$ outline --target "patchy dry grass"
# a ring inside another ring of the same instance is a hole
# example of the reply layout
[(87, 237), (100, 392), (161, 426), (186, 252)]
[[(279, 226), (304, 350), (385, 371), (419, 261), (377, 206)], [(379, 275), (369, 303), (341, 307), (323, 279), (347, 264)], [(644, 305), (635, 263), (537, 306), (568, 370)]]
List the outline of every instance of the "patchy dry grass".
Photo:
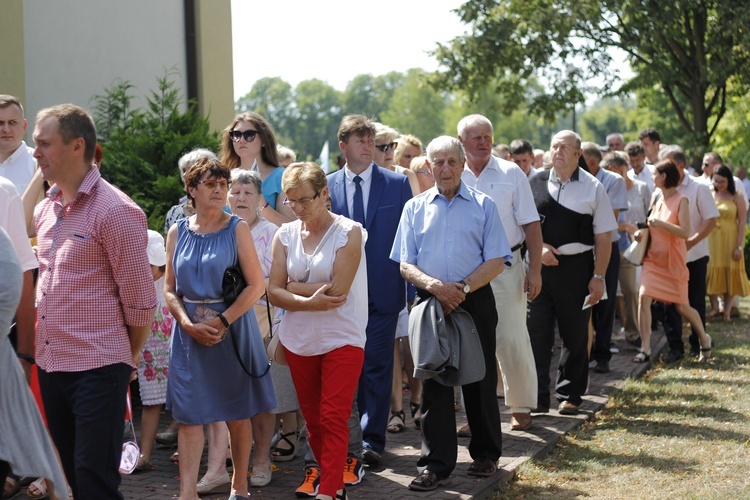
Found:
[[(576, 434), (566, 436), (544, 461), (524, 464), (510, 484), (503, 485), (495, 492), (494, 499), (541, 498), (750, 498), (750, 321), (743, 319), (728, 323), (710, 323), (708, 329), (717, 347), (712, 360), (703, 366), (690, 358), (673, 365), (658, 364), (644, 379), (629, 381), (621, 392), (613, 396), (603, 411)], [(748, 318), (749, 301), (742, 300), (743, 318)]]

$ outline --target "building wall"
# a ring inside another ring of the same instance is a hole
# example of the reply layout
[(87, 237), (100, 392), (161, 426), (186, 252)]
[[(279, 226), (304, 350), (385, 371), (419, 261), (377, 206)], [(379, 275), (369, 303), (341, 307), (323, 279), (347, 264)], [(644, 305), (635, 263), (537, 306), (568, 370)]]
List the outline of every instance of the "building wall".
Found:
[(209, 118), (213, 130), (221, 130), (231, 123), (235, 115), (234, 104), (231, 10), (230, 0), (217, 1), (213, 0), (196, 0), (196, 17), (198, 81), (198, 91), (199, 111)]
[[(29, 124), (28, 137), (33, 130), (35, 114), (41, 109), (54, 104), (71, 102), (92, 111), (94, 95), (100, 95), (118, 79), (126, 80), (134, 85), (132, 107), (145, 106), (145, 97), (157, 87), (157, 79), (167, 72), (173, 72), (171, 79), (187, 100), (187, 69), (184, 0), (72, 0), (58, 1), (36, 0), (1, 0), (0, 29), (0, 93), (8, 93), (18, 96), (24, 103)], [(233, 80), (231, 52), (231, 23), (230, 0), (189, 0), (195, 2), (197, 21), (197, 54), (199, 111), (209, 116), (216, 130), (223, 128), (233, 117)]]

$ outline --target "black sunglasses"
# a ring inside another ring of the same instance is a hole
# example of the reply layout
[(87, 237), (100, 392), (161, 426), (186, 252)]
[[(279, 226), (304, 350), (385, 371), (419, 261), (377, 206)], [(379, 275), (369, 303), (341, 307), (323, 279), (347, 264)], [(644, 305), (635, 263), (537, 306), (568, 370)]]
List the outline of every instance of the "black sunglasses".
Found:
[(379, 145), (374, 146), (379, 150), (384, 153), (390, 149), (395, 150), (398, 144), (397, 142), (393, 142), (389, 144)]
[(244, 131), (232, 130), (229, 134), (233, 142), (239, 143), (243, 138), (244, 141), (249, 143), (254, 141), (259, 131), (253, 130), (248, 130)]

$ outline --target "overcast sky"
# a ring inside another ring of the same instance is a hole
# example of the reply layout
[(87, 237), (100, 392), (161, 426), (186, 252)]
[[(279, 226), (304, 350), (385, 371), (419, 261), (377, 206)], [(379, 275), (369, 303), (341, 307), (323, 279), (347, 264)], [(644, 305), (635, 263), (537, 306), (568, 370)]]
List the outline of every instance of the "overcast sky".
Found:
[(462, 4), (463, 0), (380, 0), (376, 2), (362, 2), (355, 0), (326, 0), (314, 2), (307, 0), (232, 0), (232, 20), (235, 100), (249, 92), (254, 82), (263, 77), (280, 77), (293, 86), (304, 80), (316, 78), (326, 81), (338, 90), (344, 90), (348, 82), (358, 74), (369, 73), (377, 76), (392, 71), (403, 71), (416, 67), (431, 71), (437, 69), (436, 61), (426, 53), (435, 48), (438, 42), (445, 42), (465, 32), (466, 28), (452, 11)]

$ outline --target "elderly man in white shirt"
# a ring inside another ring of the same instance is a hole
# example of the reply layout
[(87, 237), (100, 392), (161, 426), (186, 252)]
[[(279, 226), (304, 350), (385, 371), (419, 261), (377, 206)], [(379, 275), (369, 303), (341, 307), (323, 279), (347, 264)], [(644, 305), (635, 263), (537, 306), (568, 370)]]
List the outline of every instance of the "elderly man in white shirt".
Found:
[[(534, 356), (526, 324), (527, 293), (529, 300), (533, 300), (541, 289), (541, 261), (542, 239), (541, 226), (526, 172), (515, 163), (492, 156), (493, 128), (491, 122), (483, 115), (468, 115), (458, 123), (458, 137), (467, 152), (462, 180), (465, 184), (490, 196), (497, 206), (513, 255), (505, 270), (490, 282), (494, 295), (499, 318), (496, 330), (496, 354), (503, 377), (505, 403), (512, 408), (511, 430), (527, 430), (531, 425), (531, 409), (537, 407), (537, 379)], [(522, 258), (522, 246), (525, 241), (527, 247), (530, 266), (526, 274)], [(530, 150), (527, 169), (533, 171), (531, 164), (533, 154)], [(511, 142), (511, 154), (514, 146), (517, 141)]]

